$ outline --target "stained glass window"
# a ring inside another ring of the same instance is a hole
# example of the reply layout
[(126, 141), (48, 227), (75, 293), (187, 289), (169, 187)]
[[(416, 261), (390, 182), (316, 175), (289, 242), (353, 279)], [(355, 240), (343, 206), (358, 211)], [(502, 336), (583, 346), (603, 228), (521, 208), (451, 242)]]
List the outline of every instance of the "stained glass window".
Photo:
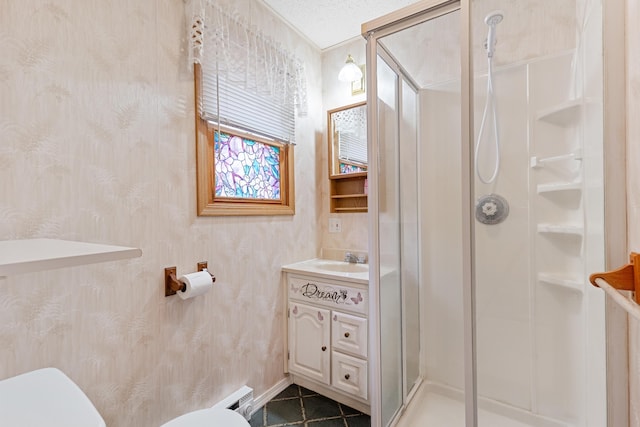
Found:
[(281, 194), (281, 175), (280, 164), (281, 147), (223, 132), (214, 132), (215, 179), (215, 197), (262, 200), (280, 200)]
[(353, 173), (366, 172), (368, 168), (359, 165), (344, 163), (345, 162), (340, 162), (340, 173), (343, 174)]
[[(238, 125), (226, 124), (196, 116), (197, 215), (202, 216), (295, 215), (294, 144), (272, 137), (260, 131), (251, 131)], [(202, 69), (197, 63), (194, 67), (194, 77), (197, 95), (200, 100), (202, 92)], [(252, 102), (249, 98), (238, 100), (239, 108), (243, 108), (244, 102)]]

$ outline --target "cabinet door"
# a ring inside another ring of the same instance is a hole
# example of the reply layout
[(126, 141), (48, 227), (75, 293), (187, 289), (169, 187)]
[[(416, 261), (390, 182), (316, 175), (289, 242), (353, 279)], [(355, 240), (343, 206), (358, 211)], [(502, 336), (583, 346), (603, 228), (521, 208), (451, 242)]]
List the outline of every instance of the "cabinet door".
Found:
[(289, 307), (289, 367), (290, 371), (329, 385), (330, 379), (330, 310), (309, 306), (295, 302), (290, 302)]
[(368, 331), (367, 326), (367, 319), (333, 311), (332, 318), (333, 322), (332, 327), (332, 349), (349, 353), (356, 356), (366, 358), (368, 353), (367, 338)]

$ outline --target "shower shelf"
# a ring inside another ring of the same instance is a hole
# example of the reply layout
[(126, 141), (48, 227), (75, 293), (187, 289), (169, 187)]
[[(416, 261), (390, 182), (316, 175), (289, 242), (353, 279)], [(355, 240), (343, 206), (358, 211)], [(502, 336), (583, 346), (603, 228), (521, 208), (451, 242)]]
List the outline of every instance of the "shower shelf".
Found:
[(538, 194), (554, 192), (571, 191), (580, 191), (582, 188), (582, 182), (570, 182), (568, 183), (555, 183), (539, 184), (537, 187), (537, 192)]
[(549, 224), (538, 224), (537, 229), (538, 233), (564, 234), (567, 235), (575, 235), (582, 236), (584, 233), (584, 227), (580, 225), (566, 224), (567, 225)]
[(561, 126), (567, 126), (576, 121), (579, 117), (580, 109), (583, 103), (583, 99), (579, 99), (565, 102), (539, 111), (535, 118), (538, 120)]
[(538, 281), (546, 284), (558, 286), (576, 292), (583, 293), (583, 287), (584, 283), (580, 280), (573, 278), (568, 278), (564, 276), (558, 274), (550, 273), (538, 273)]
[(580, 108), (582, 104), (582, 100), (571, 100), (573, 101), (568, 101), (543, 110), (540, 110), (536, 116), (536, 119), (545, 122), (560, 126), (565, 126), (569, 125), (579, 118)]
[(536, 116), (536, 120), (542, 121), (560, 126), (568, 126), (576, 122), (580, 117), (581, 108), (586, 104), (596, 104), (601, 101), (593, 98), (580, 98), (563, 102), (553, 106), (539, 110)]

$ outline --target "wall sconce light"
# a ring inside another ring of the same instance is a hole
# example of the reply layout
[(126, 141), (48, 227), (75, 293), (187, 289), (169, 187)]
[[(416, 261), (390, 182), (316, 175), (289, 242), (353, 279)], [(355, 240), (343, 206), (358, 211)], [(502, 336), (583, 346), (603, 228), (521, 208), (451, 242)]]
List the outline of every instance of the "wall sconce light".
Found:
[(350, 53), (346, 60), (345, 64), (339, 72), (338, 79), (343, 82), (350, 82), (357, 81), (361, 79), (363, 75), (361, 68), (356, 64)]

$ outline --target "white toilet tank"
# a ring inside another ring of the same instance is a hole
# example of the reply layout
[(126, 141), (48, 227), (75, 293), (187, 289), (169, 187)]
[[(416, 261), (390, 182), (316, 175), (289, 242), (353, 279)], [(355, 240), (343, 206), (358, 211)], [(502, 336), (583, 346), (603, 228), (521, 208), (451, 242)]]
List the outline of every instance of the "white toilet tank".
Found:
[(55, 368), (44, 368), (0, 381), (0, 426), (41, 427), (106, 427), (104, 421), (89, 399), (75, 383), (59, 370)]

